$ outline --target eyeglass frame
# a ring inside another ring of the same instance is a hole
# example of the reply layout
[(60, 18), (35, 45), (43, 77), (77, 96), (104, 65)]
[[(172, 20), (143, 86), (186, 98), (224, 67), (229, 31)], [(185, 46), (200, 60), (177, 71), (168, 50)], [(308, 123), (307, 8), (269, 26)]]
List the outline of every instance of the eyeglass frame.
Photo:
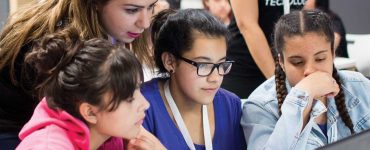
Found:
[[(215, 65), (215, 63), (203, 62), (198, 62), (185, 58), (181, 56), (178, 56), (176, 57), (186, 62), (187, 63), (192, 65), (196, 67), (197, 69), (197, 75), (201, 77), (206, 77), (213, 73), (213, 72), (217, 67), (217, 71), (220, 76), (223, 76), (229, 73), (230, 73), (230, 71), (224, 74), (220, 74), (219, 70), (219, 66), (220, 68), (221, 64), (226, 63), (231, 63), (231, 66), (229, 67), (232, 67), (232, 65), (235, 61), (230, 60), (226, 60), (225, 62), (216, 63)], [(199, 75), (199, 66), (202, 64), (213, 64), (213, 66), (210, 72), (206, 75)], [(231, 71), (231, 68), (230, 69)]]

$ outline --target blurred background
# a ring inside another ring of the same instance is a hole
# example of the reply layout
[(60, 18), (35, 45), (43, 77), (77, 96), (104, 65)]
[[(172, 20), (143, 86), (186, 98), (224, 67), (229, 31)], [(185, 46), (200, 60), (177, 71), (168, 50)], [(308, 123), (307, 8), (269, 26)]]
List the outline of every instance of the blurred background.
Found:
[[(348, 42), (348, 52), (350, 61), (344, 60), (346, 62), (338, 62), (343, 64), (344, 68), (349, 67), (353, 67), (355, 64), (356, 69), (362, 73), (366, 76), (370, 76), (370, 17), (369, 13), (370, 7), (370, 0), (332, 0), (330, 4), (331, 10), (339, 15), (343, 22), (347, 33), (346, 37)], [(31, 2), (39, 1), (37, 0), (0, 0), (0, 29), (1, 31), (7, 19), (10, 14), (18, 9), (22, 9), (22, 7)], [(166, 0), (175, 3), (179, 3), (181, 9), (188, 8), (204, 8), (202, 0)]]
[[(335, 0), (330, 3), (330, 8), (339, 15), (342, 19), (346, 28), (347, 33), (354, 34), (370, 34), (370, 11), (369, 13), (370, 7), (370, 0)], [(1, 30), (9, 14), (20, 8), (24, 5), (30, 2), (36, 1), (38, 0), (0, 0), (0, 28)], [(181, 8), (203, 8), (203, 4), (202, 4), (201, 0), (181, 0)]]

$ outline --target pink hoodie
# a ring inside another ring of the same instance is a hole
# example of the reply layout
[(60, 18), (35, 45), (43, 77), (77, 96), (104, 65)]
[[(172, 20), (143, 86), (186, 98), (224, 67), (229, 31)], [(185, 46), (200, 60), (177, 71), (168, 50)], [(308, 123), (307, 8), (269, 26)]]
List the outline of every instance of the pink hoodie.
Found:
[[(90, 133), (88, 127), (81, 121), (72, 116), (65, 111), (56, 111), (48, 107), (45, 97), (38, 105), (35, 110), (33, 115), (26, 125), (22, 129), (19, 135), (19, 137), (22, 141), (16, 149), (18, 150), (29, 149), (50, 149), (57, 150), (61, 149), (72, 150), (89, 150), (90, 141), (89, 140)], [(121, 138), (111, 138), (103, 144), (104, 149), (123, 149), (123, 143)]]

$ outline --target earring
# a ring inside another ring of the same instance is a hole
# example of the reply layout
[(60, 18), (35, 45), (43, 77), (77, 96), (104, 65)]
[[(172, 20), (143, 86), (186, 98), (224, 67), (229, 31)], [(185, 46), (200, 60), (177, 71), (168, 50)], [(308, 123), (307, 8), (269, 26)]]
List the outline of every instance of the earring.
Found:
[(171, 69), (169, 72), (170, 72), (171, 74), (175, 72)]

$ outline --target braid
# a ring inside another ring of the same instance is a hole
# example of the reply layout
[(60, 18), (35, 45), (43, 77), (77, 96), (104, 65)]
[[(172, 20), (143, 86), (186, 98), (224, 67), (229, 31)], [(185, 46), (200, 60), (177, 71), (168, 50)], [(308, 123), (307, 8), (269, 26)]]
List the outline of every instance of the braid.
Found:
[(281, 115), (281, 107), (285, 98), (287, 95), (287, 90), (285, 82), (285, 77), (286, 79), (285, 73), (282, 69), (280, 65), (279, 66), (279, 61), (278, 56), (276, 56), (275, 63), (275, 76), (276, 90), (277, 94), (278, 104), (279, 115)]
[[(352, 135), (353, 133), (354, 135), (354, 127), (352, 121), (350, 117), (346, 106), (344, 97), (344, 93), (341, 86), (339, 85), (340, 91), (335, 97), (335, 103), (338, 110), (340, 116), (343, 121), (348, 128), (350, 129)], [(334, 66), (333, 72), (333, 76), (337, 83), (340, 84), (341, 84), (341, 80), (338, 74), (338, 72)]]

